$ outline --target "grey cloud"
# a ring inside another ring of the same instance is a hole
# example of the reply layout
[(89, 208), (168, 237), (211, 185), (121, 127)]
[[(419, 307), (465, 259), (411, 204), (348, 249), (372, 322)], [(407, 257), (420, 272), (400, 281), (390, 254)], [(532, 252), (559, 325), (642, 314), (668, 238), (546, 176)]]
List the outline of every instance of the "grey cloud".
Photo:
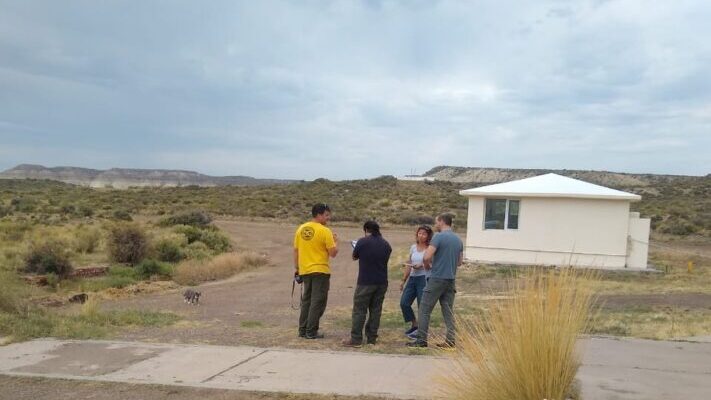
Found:
[(699, 174), (708, 173), (709, 157), (688, 150), (710, 145), (711, 77), (706, 73), (711, 47), (704, 39), (711, 8), (700, 0), (640, 8), (636, 2), (533, 2), (475, 3), (447, 1), (427, 2), (206, 2), (18, 2), (0, 4), (0, 146), (17, 150), (2, 153), (0, 169), (21, 162), (105, 167), (110, 166), (187, 168), (209, 173), (298, 178), (349, 178), (422, 171), (436, 164), (584, 168)]

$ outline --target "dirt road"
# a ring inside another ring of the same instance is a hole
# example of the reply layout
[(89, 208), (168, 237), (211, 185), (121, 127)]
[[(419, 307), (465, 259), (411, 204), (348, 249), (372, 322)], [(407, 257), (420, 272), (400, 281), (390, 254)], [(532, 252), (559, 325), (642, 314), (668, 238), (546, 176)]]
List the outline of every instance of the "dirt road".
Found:
[[(106, 307), (131, 308), (170, 311), (186, 317), (185, 322), (169, 328), (144, 329), (123, 334), (122, 339), (167, 342), (202, 343), (233, 345), (282, 346), (319, 348), (332, 347), (350, 332), (343, 320), (350, 310), (353, 292), (357, 276), (357, 263), (351, 259), (350, 241), (362, 237), (362, 230), (354, 227), (332, 227), (339, 237), (339, 254), (332, 262), (332, 277), (327, 310), (322, 320), (322, 329), (326, 334), (325, 341), (305, 341), (297, 337), (298, 310), (291, 309), (291, 282), (293, 274), (293, 255), (292, 244), (295, 225), (274, 223), (254, 222), (218, 221), (217, 225), (230, 235), (238, 249), (248, 249), (268, 255), (270, 265), (224, 281), (202, 284), (199, 288), (203, 294), (200, 307), (191, 307), (182, 302), (181, 291), (173, 291), (127, 299), (111, 303)], [(395, 253), (406, 251), (414, 238), (414, 229), (400, 229), (383, 229), (383, 235), (391, 244)], [(386, 308), (399, 308), (399, 281), (391, 282), (386, 302)], [(294, 295), (294, 303), (298, 304), (299, 292)]]
[[(327, 349), (338, 348), (341, 340), (349, 335), (352, 296), (357, 276), (357, 262), (351, 260), (350, 241), (363, 235), (358, 227), (332, 227), (340, 237), (338, 257), (332, 261), (332, 277), (327, 310), (322, 320), (321, 328), (326, 335), (326, 340), (308, 341), (297, 338), (297, 324), (299, 311), (291, 308), (291, 285), (293, 273), (293, 258), (292, 241), (296, 225), (276, 222), (251, 222), (222, 220), (215, 223), (230, 235), (237, 249), (254, 251), (268, 255), (270, 265), (238, 275), (228, 280), (208, 283), (198, 286), (203, 294), (200, 307), (189, 306), (182, 301), (181, 290), (172, 291), (134, 297), (104, 304), (108, 308), (130, 308), (169, 311), (182, 315), (185, 319), (174, 326), (162, 328), (142, 328), (118, 334), (119, 339), (163, 342), (186, 343)], [(641, 294), (616, 294), (602, 297), (606, 308), (621, 309), (635, 305), (678, 306), (697, 308), (711, 307), (711, 296), (703, 293), (679, 293), (671, 294), (645, 293)], [(404, 347), (406, 339), (402, 333), (406, 325), (400, 320), (399, 297), (399, 280), (391, 280), (384, 307), (380, 345), (372, 351), (387, 352), (408, 352)], [(479, 279), (471, 283), (463, 272), (456, 307), (462, 307), (468, 298), (499, 291), (504, 287), (502, 277)], [(414, 237), (414, 228), (383, 229), (384, 236), (391, 244), (395, 254), (405, 254)], [(293, 302), (298, 305), (298, 285)]]

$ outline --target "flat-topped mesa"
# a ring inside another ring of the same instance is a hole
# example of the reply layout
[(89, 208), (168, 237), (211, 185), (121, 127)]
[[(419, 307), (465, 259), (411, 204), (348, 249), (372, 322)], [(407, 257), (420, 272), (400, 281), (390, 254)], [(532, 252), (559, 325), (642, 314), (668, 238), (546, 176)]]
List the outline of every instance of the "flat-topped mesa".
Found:
[(705, 177), (697, 176), (670, 175), (613, 172), (609, 171), (577, 170), (533, 169), (517, 169), (472, 167), (438, 166), (426, 172), (421, 176), (438, 180), (466, 183), (473, 183), (488, 184), (506, 182), (552, 173), (601, 185), (615, 187), (643, 187), (661, 183), (678, 182), (700, 179)]
[(40, 165), (22, 164), (0, 173), (0, 178), (9, 179), (43, 179), (59, 181), (72, 184), (99, 188), (110, 187), (122, 189), (130, 187), (167, 187), (190, 186), (223, 186), (227, 185), (242, 186), (248, 186), (274, 184), (286, 184), (296, 182), (291, 180), (269, 179), (259, 179), (246, 176), (210, 176), (192, 171), (182, 170), (148, 169), (114, 168), (103, 170), (64, 166), (48, 168)]

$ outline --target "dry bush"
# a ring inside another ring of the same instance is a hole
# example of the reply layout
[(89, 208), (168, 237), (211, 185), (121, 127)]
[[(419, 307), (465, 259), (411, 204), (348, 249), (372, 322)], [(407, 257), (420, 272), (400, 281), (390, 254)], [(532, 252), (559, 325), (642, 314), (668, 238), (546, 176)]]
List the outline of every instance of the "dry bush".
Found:
[(107, 244), (111, 260), (121, 263), (128, 263), (134, 265), (141, 261), (146, 255), (148, 247), (148, 240), (145, 231), (139, 225), (131, 223), (122, 223), (113, 226), (109, 231)]
[(446, 398), (458, 400), (507, 400), (511, 399), (528, 400), (562, 400), (568, 398), (581, 360), (576, 350), (577, 339), (589, 324), (595, 296), (588, 281), (595, 278), (594, 273), (577, 271), (568, 268), (560, 271), (537, 269), (510, 283), (512, 299), (493, 303), (491, 309), (476, 322), (460, 322), (458, 336), (458, 353), (454, 357), (454, 366), (442, 379), (444, 384), (441, 388)]
[(184, 285), (194, 285), (203, 282), (227, 278), (238, 273), (267, 263), (266, 257), (251, 253), (237, 253), (233, 252), (219, 255), (207, 261), (193, 260), (188, 260), (181, 263), (176, 267), (173, 278), (178, 283)]
[(31, 273), (44, 274), (53, 273), (62, 278), (70, 274), (73, 269), (70, 259), (70, 253), (67, 245), (64, 241), (53, 239), (49, 239), (43, 241), (31, 243), (25, 256), (25, 271)]

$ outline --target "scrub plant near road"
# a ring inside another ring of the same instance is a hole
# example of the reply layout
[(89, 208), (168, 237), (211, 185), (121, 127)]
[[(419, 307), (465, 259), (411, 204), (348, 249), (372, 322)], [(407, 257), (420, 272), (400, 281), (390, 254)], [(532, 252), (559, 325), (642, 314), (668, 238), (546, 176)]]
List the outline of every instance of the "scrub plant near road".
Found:
[(454, 356), (454, 371), (447, 371), (441, 389), (446, 398), (457, 400), (507, 400), (511, 399), (528, 400), (552, 399), (561, 400), (570, 398), (572, 385), (581, 361), (581, 356), (577, 353), (576, 344), (579, 335), (583, 333), (591, 318), (594, 296), (589, 283), (592, 272), (582, 272), (566, 268), (559, 271), (535, 269), (518, 279), (510, 281), (511, 299), (494, 302), (489, 311), (476, 320), (459, 321), (458, 353)]

